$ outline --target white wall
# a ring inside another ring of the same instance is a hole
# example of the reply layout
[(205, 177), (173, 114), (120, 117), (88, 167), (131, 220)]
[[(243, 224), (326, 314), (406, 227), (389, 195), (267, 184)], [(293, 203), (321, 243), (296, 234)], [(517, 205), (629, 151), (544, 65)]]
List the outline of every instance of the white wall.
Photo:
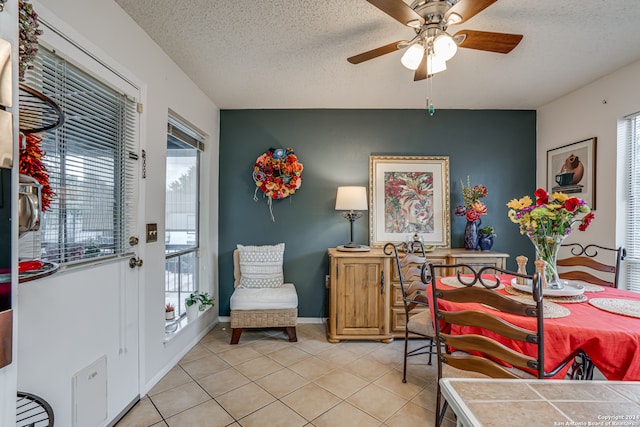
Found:
[(616, 215), (622, 201), (620, 196), (623, 190), (617, 186), (617, 124), (624, 116), (640, 110), (640, 85), (638, 81), (640, 74), (640, 60), (604, 77), (574, 92), (568, 94), (542, 107), (537, 110), (537, 186), (546, 187), (547, 150), (596, 136), (597, 138), (596, 183), (597, 196), (595, 213), (596, 217), (587, 232), (574, 231), (566, 242), (597, 242), (605, 246), (614, 247), (624, 244), (624, 230), (621, 226), (616, 229)]
[[(190, 325), (168, 343), (164, 342), (164, 220), (166, 127), (168, 109), (175, 111), (209, 136), (202, 161), (204, 190), (201, 205), (205, 214), (202, 220), (203, 239), (201, 257), (203, 285), (217, 298), (217, 214), (219, 110), (130, 18), (114, 1), (88, 0), (79, 3), (73, 0), (49, 0), (33, 3), (38, 13), (49, 22), (56, 23), (64, 33), (141, 87), (144, 111), (141, 117), (141, 148), (147, 152), (146, 178), (142, 183), (143, 205), (141, 209), (144, 223), (158, 223), (158, 242), (146, 244), (142, 234), (139, 253), (145, 262), (140, 271), (140, 331), (139, 340), (140, 362), (140, 394), (144, 394), (191, 346), (218, 319), (217, 306), (199, 319), (199, 323)], [(114, 295), (118, 290), (113, 278), (98, 272), (111, 272), (95, 268), (69, 271), (21, 285), (18, 303), (20, 307), (18, 385), (20, 389), (45, 394), (55, 410), (56, 424), (71, 426), (71, 375), (93, 362), (101, 354), (113, 354), (117, 339), (112, 335), (113, 317), (118, 309)], [(109, 408), (109, 421), (119, 414), (117, 408)], [(73, 309), (74, 305), (85, 305), (76, 315)], [(58, 309), (70, 312), (60, 316), (53, 315)]]

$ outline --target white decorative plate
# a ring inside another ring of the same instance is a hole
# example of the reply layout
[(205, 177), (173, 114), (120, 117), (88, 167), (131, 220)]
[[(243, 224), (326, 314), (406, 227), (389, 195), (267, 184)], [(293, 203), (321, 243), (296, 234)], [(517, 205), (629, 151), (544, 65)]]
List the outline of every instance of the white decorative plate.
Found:
[[(543, 289), (543, 296), (572, 296), (584, 294), (585, 288), (582, 284), (566, 281), (565, 281), (563, 289), (551, 289), (549, 288)], [(530, 293), (532, 292), (531, 284), (522, 285), (517, 282), (517, 278), (513, 278), (511, 282), (512, 287), (518, 290)]]

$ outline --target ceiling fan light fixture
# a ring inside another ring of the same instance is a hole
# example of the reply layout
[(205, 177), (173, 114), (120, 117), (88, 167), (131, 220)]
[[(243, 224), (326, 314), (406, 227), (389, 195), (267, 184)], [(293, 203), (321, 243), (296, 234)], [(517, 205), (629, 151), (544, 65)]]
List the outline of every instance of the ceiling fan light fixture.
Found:
[(462, 17), (458, 14), (454, 12), (451, 12), (447, 18), (447, 25), (454, 25), (459, 23), (462, 21)]
[(450, 59), (456, 54), (458, 46), (450, 35), (444, 32), (435, 37), (433, 44), (433, 49), (435, 54), (439, 57), (446, 61)]
[(421, 62), (424, 55), (424, 48), (421, 44), (417, 43), (412, 45), (406, 50), (401, 59), (401, 63), (407, 68), (414, 71), (418, 68)]
[(435, 54), (429, 54), (427, 58), (427, 75), (432, 75), (446, 70), (446, 61), (441, 57)]

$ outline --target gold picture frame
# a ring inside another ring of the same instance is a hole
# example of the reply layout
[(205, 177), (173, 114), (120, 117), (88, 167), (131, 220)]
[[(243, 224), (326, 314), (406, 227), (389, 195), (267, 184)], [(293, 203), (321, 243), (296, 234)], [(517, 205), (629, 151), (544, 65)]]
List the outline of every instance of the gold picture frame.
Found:
[(449, 156), (370, 156), (369, 169), (369, 216), (370, 246), (381, 247), (388, 242), (400, 243), (412, 238), (416, 233), (426, 245), (450, 248)]

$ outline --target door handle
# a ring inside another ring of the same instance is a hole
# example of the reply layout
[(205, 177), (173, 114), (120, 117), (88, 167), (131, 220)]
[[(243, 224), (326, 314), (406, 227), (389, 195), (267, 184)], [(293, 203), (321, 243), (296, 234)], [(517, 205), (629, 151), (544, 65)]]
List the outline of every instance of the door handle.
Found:
[(134, 256), (135, 257), (130, 258), (129, 260), (129, 264), (130, 268), (141, 267), (143, 264), (143, 260)]

